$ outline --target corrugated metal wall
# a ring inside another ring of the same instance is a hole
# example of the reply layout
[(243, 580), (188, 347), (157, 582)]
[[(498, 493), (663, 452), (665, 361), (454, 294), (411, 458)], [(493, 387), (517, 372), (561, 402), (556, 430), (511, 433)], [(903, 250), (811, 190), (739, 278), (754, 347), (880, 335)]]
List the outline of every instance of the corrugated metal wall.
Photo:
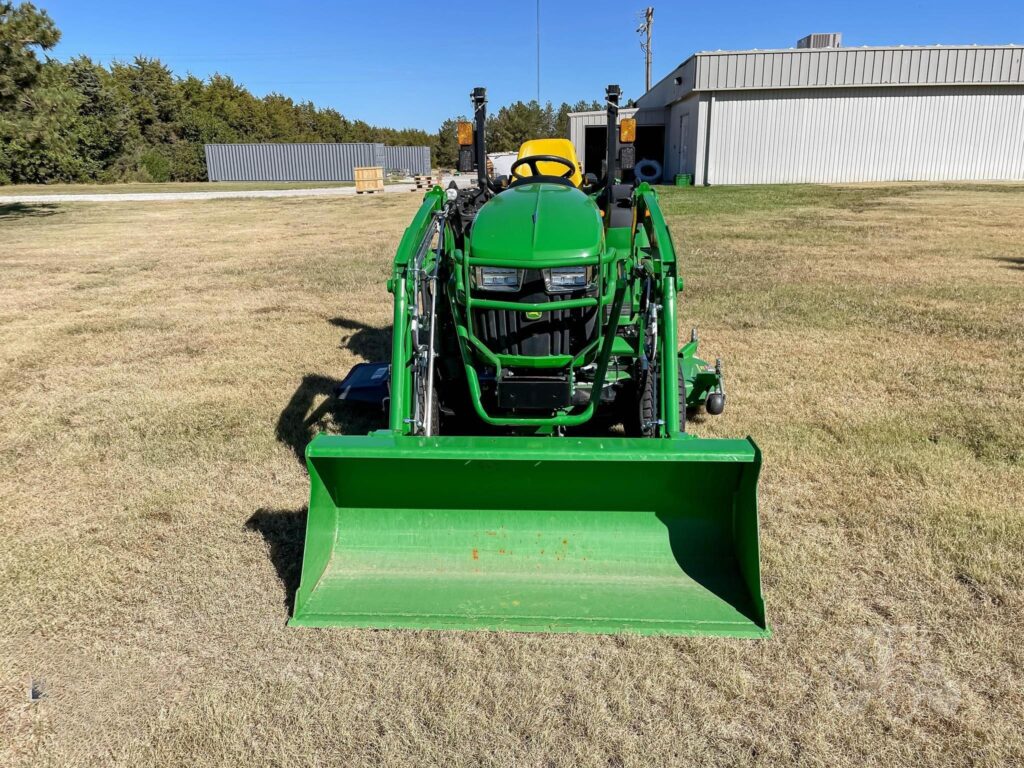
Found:
[[(810, 49), (771, 51), (704, 53), (696, 54), (696, 73), (693, 87), (697, 90), (720, 90), (729, 89), (866, 86), (933, 85), (967, 83), (982, 84), (1019, 83), (1024, 81), (1024, 50), (1020, 47), (970, 47), (850, 48)], [(641, 99), (641, 107), (649, 105)]]
[(431, 170), (431, 160), (429, 147), (415, 146), (393, 146), (383, 145), (383, 160), (381, 164), (387, 172), (394, 172), (411, 175), (424, 174), (429, 174)]
[(367, 166), (383, 166), (386, 171), (406, 171), (413, 174), (430, 172), (430, 156), (428, 147), (390, 147), (373, 143), (298, 143), (290, 144), (205, 144), (208, 177), (210, 181), (351, 181), (354, 177), (353, 168)]
[[(602, 127), (607, 126), (607, 113), (603, 111), (589, 111), (577, 113), (571, 113), (569, 117), (570, 123), (570, 139), (573, 144), (578, 159), (583, 163), (585, 156), (585, 140), (586, 128), (591, 126)], [(621, 108), (618, 115), (618, 119), (636, 117), (638, 110), (634, 108)]]
[(713, 184), (927, 180), (1022, 180), (1024, 171), (1024, 87), (972, 86), (968, 89), (930, 86), (909, 88), (864, 88), (787, 91), (743, 91), (715, 93), (710, 104), (706, 182)]
[[(587, 111), (589, 112), (570, 113), (570, 139), (574, 145), (574, 149), (580, 162), (586, 164), (586, 128), (591, 127), (605, 127), (607, 123), (607, 114), (603, 111)], [(620, 121), (624, 118), (635, 118), (639, 126), (664, 125), (665, 119), (665, 110), (661, 108), (654, 110), (643, 110), (635, 108), (621, 108), (618, 116)], [(593, 169), (585, 168), (585, 171), (599, 173), (601, 169)]]

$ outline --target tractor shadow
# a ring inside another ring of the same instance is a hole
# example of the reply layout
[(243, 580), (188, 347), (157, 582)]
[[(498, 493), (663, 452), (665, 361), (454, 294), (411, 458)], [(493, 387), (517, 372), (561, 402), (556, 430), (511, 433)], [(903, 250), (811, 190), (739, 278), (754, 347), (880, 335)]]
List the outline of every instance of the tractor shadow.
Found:
[[(338, 434), (366, 434), (387, 424), (387, 414), (372, 406), (341, 401), (335, 396), (342, 379), (318, 374), (305, 374), (280, 414), (275, 427), (276, 439), (291, 449), (297, 461), (304, 466), (306, 446), (320, 430)], [(307, 507), (296, 509), (259, 508), (245, 523), (245, 529), (260, 533), (268, 547), (269, 555), (285, 593), (285, 603), (289, 615), (293, 613), (295, 597), (300, 581), (307, 513)], [(391, 329), (374, 327), (341, 316), (328, 320), (331, 325), (349, 332), (342, 335), (340, 346), (369, 361), (389, 359), (390, 355)]]
[(52, 203), (19, 203), (0, 204), (0, 222), (28, 218), (52, 216), (59, 212), (59, 205)]
[[(334, 396), (342, 380), (318, 374), (305, 374), (279, 416), (275, 431), (277, 440), (290, 447), (297, 460), (304, 465), (305, 447), (320, 430), (338, 434), (365, 434), (386, 426), (386, 413), (370, 405), (341, 401)], [(343, 335), (339, 346), (368, 361), (390, 359), (391, 327), (379, 328), (343, 317), (334, 317), (327, 322), (350, 333)]]
[(1020, 270), (1024, 270), (1024, 257), (1017, 257), (998, 256), (994, 257), (991, 257), (993, 261), (997, 261), (1003, 263), (1007, 269)]
[(392, 326), (380, 328), (368, 325), (359, 321), (339, 316), (327, 321), (333, 326), (349, 332), (347, 335), (343, 334), (340, 346), (369, 362), (390, 360), (391, 352)]
[(318, 432), (325, 431), (334, 434), (365, 434), (386, 426), (386, 415), (383, 411), (368, 405), (348, 403), (337, 399), (335, 393), (342, 380), (315, 374), (306, 374), (279, 416), (275, 430), (277, 440), (290, 448), (299, 462), (305, 465), (305, 448)]
[(270, 560), (276, 571), (285, 593), (284, 600), (289, 616), (293, 613), (296, 593), (300, 583), (301, 567), (307, 515), (307, 507), (293, 510), (260, 508), (245, 523), (246, 530), (255, 531), (261, 534), (268, 548)]

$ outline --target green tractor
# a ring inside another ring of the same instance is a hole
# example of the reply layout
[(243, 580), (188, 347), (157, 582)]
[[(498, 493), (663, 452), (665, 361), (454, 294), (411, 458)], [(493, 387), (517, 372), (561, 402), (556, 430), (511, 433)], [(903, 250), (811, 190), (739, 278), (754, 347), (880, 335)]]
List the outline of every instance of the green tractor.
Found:
[(476, 187), (429, 190), (398, 248), (387, 288), (394, 297), (392, 361), (357, 365), (339, 388), (339, 398), (388, 404), (389, 427), (366, 436), (317, 435), (306, 449), (311, 491), (301, 576), (291, 626), (518, 630), (765, 637), (769, 634), (761, 596), (756, 495), (761, 453), (751, 439), (705, 439), (686, 434), (686, 411), (721, 413), (725, 403), (721, 366), (697, 358), (697, 335), (678, 345), (677, 294), (682, 287), (675, 250), (654, 189), (646, 183), (624, 183), (634, 164), (635, 121), (618, 119), (619, 88), (607, 90), (608, 143), (602, 178), (583, 176), (570, 142), (551, 138), (525, 142), (508, 178), (490, 179), (486, 169), (484, 88), (472, 92), (475, 123), (459, 124), (460, 170), (477, 172)]

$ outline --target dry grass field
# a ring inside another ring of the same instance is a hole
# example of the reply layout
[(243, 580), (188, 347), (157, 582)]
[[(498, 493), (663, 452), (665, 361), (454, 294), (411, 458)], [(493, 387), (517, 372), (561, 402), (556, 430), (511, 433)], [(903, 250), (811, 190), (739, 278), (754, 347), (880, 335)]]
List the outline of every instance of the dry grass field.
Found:
[(761, 505), (764, 591), (775, 636), (766, 641), (438, 632), (297, 630), (284, 627), (298, 574), (308, 480), (298, 455), (316, 427), (361, 433), (376, 416), (332, 407), (325, 396), (353, 362), (387, 355), (391, 309), (383, 284), (397, 240), (417, 203), (415, 194), (355, 199), (225, 200), (181, 203), (0, 205), (0, 765), (304, 766), (1007, 765), (1024, 758), (1024, 186), (900, 186), (666, 190), (663, 197), (686, 270), (682, 328), (699, 325), (705, 352), (724, 357), (729, 399), (726, 415), (692, 425), (701, 436), (754, 436), (765, 452)]

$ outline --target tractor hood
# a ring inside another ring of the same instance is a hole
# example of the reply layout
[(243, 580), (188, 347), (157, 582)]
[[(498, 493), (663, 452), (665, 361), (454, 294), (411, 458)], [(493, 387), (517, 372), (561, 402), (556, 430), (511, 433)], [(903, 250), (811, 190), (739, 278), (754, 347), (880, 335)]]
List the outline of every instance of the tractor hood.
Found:
[(603, 241), (603, 227), (599, 210), (589, 197), (577, 189), (548, 182), (520, 185), (502, 192), (483, 206), (476, 217), (471, 236), (471, 256), (489, 262), (512, 261), (532, 258), (564, 260), (569, 263), (578, 258), (595, 257), (601, 252)]

